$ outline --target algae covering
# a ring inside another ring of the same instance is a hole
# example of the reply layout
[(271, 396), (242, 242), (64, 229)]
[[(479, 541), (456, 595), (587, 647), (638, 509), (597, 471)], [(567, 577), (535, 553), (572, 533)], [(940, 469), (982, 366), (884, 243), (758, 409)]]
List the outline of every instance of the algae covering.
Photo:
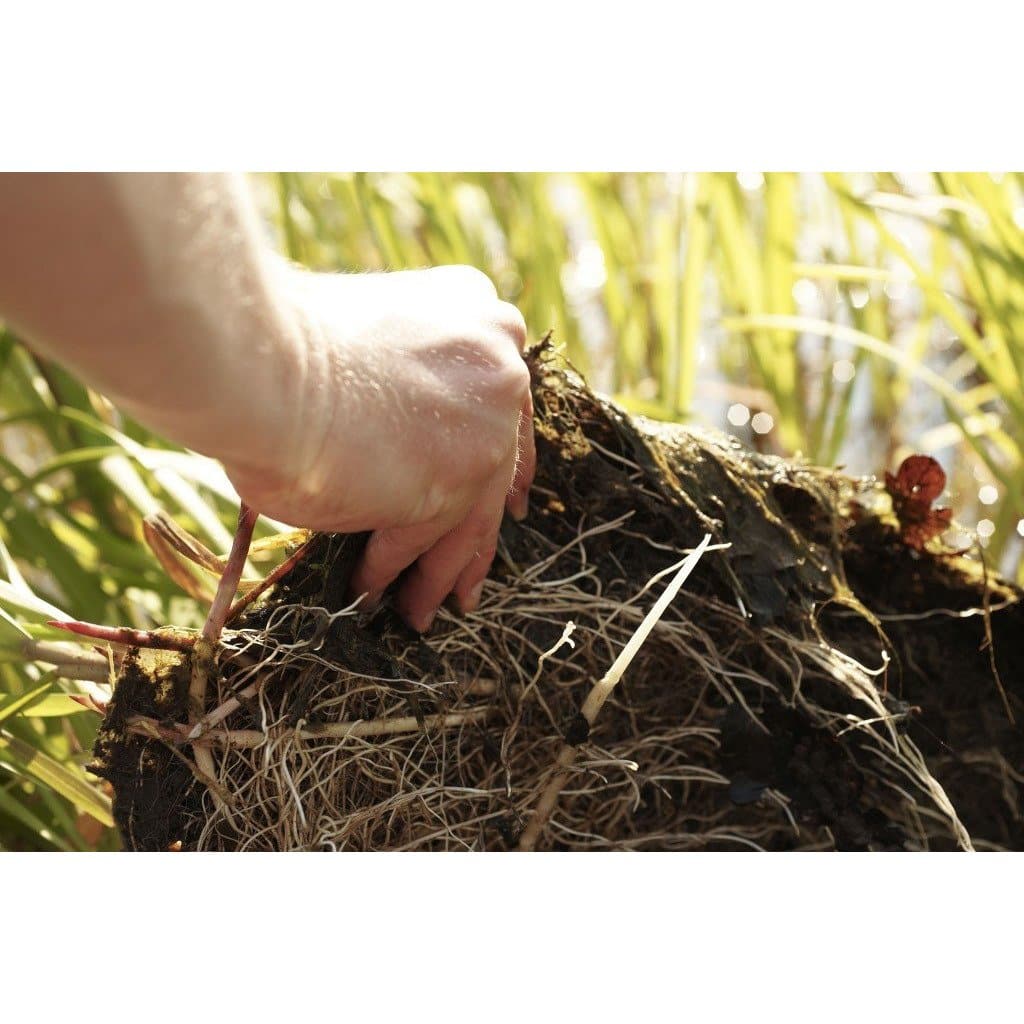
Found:
[[(272, 593), (223, 634), (201, 724), (188, 729), (189, 653), (137, 652), (126, 658), (101, 732), (92, 771), (113, 783), (115, 816), (127, 848), (146, 850), (502, 850), (530, 847), (557, 850), (919, 850), (1024, 848), (1021, 812), (1024, 624), (1019, 592), (935, 541), (921, 551), (905, 542), (888, 497), (877, 483), (749, 452), (723, 434), (632, 418), (594, 394), (542, 344), (530, 354), (539, 467), (526, 522), (503, 524), (499, 553), (478, 609), (466, 618), (443, 611), (426, 638), (410, 633), (387, 606), (368, 616), (349, 598), (347, 582), (365, 536), (322, 535)], [(664, 588), (666, 573), (708, 533), (714, 540), (593, 723), (580, 714), (582, 705)], [(562, 786), (548, 816), (537, 810), (559, 773)], [(195, 767), (200, 750), (213, 775)]]

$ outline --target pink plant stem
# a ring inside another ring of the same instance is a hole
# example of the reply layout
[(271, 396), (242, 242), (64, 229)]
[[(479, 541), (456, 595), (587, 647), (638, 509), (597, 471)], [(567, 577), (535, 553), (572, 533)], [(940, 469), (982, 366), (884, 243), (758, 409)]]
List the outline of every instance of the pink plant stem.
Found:
[(254, 601), (271, 586), (277, 582), (293, 568), (301, 559), (305, 555), (313, 541), (312, 538), (305, 542), (290, 556), (278, 566), (261, 581), (233, 604), (226, 615), (225, 624), (231, 623)]
[(244, 567), (258, 513), (243, 502), (240, 508), (237, 528), (228, 559), (203, 629), (203, 638), (212, 642), (218, 641), (228, 616), (231, 603), (235, 596)]
[(95, 700), (90, 694), (67, 694), (69, 698), (88, 710), (92, 711), (104, 717), (107, 713), (110, 702), (102, 702)]
[(159, 633), (123, 627), (110, 627), (79, 621), (48, 620), (46, 625), (104, 642), (118, 644), (124, 646), (187, 652), (194, 646), (195, 638), (181, 635)]
[[(204, 716), (208, 682), (216, 670), (217, 648), (229, 609), (237, 591), (248, 553), (258, 513), (243, 502), (239, 511), (238, 523), (231, 549), (201, 636), (193, 651), (189, 692), (189, 720), (193, 725)], [(215, 802), (222, 807), (227, 803), (215, 780), (216, 770), (211, 751), (197, 746), (194, 750), (195, 764), (201, 778), (207, 781)]]

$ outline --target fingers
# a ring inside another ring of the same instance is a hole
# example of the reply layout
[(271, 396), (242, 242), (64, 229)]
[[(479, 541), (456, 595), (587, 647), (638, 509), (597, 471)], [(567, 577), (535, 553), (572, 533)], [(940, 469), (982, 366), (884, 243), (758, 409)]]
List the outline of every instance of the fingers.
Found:
[(529, 490), (533, 482), (536, 470), (536, 452), (533, 428), (533, 405), (532, 396), (528, 391), (520, 416), (517, 445), (517, 458), (514, 478), (507, 500), (508, 511), (517, 520), (523, 520), (527, 517)]
[[(504, 509), (519, 519), (525, 517), (536, 465), (529, 373), (521, 355), (528, 335), (520, 310), (499, 300), (491, 280), (474, 268), (452, 266), (418, 272), (405, 281), (414, 293), (407, 303), (414, 314), (420, 301), (427, 301), (428, 312), (446, 311), (438, 337), (430, 332), (414, 356), (438, 381), (454, 381), (466, 396), (465, 408), (452, 409), (453, 402), (419, 397), (442, 425), (454, 422), (462, 433), (449, 458), (448, 447), (428, 444), (439, 431), (398, 444), (399, 452), (415, 471), (405, 477), (418, 487), (429, 480), (430, 492), (423, 500), (403, 501), (389, 521), (410, 524), (425, 516), (432, 517), (425, 524), (396, 526), (374, 532), (351, 581), (354, 594), (366, 592), (373, 604), (399, 575), (405, 573), (395, 601), (399, 611), (416, 630), (427, 631), (442, 602), (453, 592), (463, 612), (476, 608), (481, 587), (492, 562)], [(461, 311), (453, 321), (451, 310)]]
[(494, 555), (509, 484), (513, 473), (512, 459), (495, 475), (464, 521), (421, 556), (404, 581), (397, 600), (398, 609), (411, 627), (423, 633), (429, 628), (440, 605), (454, 589), (465, 613), (480, 593), (472, 593), (486, 575)]
[(350, 583), (350, 593), (355, 597), (364, 593), (368, 594), (366, 605), (371, 606), (377, 603), (386, 588), (410, 565), (423, 554), (431, 549), (450, 529), (450, 524), (433, 520), (411, 526), (379, 530), (372, 534)]
[(483, 586), (494, 560), (496, 549), (492, 548), (479, 552), (461, 572), (452, 590), (458, 603), (459, 610), (465, 615), (475, 611), (479, 604)]

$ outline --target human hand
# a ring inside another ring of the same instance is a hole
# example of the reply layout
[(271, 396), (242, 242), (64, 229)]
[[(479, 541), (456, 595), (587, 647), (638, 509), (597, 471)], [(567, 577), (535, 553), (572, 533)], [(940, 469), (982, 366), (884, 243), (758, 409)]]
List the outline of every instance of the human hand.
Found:
[[(535, 465), (529, 374), (521, 355), (527, 330), (517, 309), (499, 300), (490, 281), (474, 268), (454, 266), (389, 274), (327, 275), (286, 268), (281, 279), (302, 324), (296, 367), (282, 383), (282, 401), (261, 413), (274, 435), (275, 443), (225, 466), (243, 500), (260, 511), (291, 524), (337, 532), (373, 531), (351, 583), (355, 597), (365, 592), (371, 605), (404, 570), (410, 569), (397, 597), (398, 610), (414, 629), (427, 631), (441, 603), (453, 592), (464, 614), (475, 608), (494, 554), (504, 508), (518, 518), (525, 516)], [(275, 465), (264, 464), (272, 446)]]

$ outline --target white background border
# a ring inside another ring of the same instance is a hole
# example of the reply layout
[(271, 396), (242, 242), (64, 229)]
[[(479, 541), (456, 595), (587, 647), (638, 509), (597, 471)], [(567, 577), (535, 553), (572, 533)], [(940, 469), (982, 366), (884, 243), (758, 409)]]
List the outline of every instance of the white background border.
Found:
[[(6, 169), (856, 169), (1021, 168), (1019, 23), (1009, 3), (714, 3), (396, 3), (22, 3), (3, 7), (0, 166)], [(1017, 1005), (1023, 859), (1014, 855), (590, 855), (2, 856), (0, 959), (6, 1016), (114, 1020), (264, 1019), (505, 1020), (822, 1019), (996, 1020)]]

